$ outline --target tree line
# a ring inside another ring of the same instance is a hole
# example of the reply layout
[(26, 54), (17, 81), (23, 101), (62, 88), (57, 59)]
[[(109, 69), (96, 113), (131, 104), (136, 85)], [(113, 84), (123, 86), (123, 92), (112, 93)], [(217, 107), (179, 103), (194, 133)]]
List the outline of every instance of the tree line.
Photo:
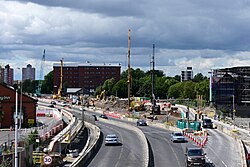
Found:
[[(196, 74), (192, 80), (181, 82), (181, 78), (179, 74), (173, 77), (167, 76), (164, 75), (163, 71), (159, 70), (154, 70), (155, 80), (155, 88), (154, 92), (155, 98), (164, 99), (174, 98), (175, 99), (196, 99), (198, 94), (199, 95), (203, 96), (203, 100), (209, 100), (209, 79), (205, 76), (200, 73)], [(148, 97), (152, 98), (152, 70), (145, 72), (138, 68), (136, 69), (131, 68), (132, 84), (131, 95), (137, 97)], [(127, 98), (128, 94), (128, 70), (121, 72), (121, 78), (118, 82), (113, 78), (107, 80), (102, 84), (97, 87), (94, 93), (95, 96), (100, 95), (103, 90), (105, 90), (106, 95), (109, 96), (113, 95), (122, 98)], [(42, 83), (41, 94), (53, 94), (53, 71), (50, 71), (45, 77)], [(22, 84), (22, 88), (23, 92), (31, 93), (35, 93), (37, 86), (39, 81), (25, 80)], [(64, 91), (66, 89), (64, 83)], [(18, 85), (14, 85), (14, 87), (18, 87)]]
[[(205, 76), (200, 73), (196, 74), (192, 80), (181, 82), (181, 76), (177, 75), (173, 77), (165, 76), (162, 70), (154, 70), (155, 80), (155, 88), (154, 92), (155, 98), (164, 99), (174, 98), (175, 99), (196, 99), (198, 94), (199, 95), (203, 96), (203, 100), (209, 100), (209, 79)], [(148, 97), (152, 98), (152, 70), (145, 72), (138, 68), (136, 69), (131, 69), (132, 85), (131, 94), (136, 97)], [(120, 80), (116, 82), (114, 78), (108, 79), (101, 85), (96, 88), (95, 95), (99, 95), (104, 89), (107, 96), (113, 95), (122, 98), (128, 98), (128, 70), (122, 72)]]

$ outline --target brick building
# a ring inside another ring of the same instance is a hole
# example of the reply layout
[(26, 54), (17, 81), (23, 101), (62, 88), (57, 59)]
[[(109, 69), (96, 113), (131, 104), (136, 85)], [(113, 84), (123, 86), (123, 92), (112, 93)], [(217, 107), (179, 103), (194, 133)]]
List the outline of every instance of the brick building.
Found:
[[(0, 120), (1, 126), (0, 128), (10, 128), (10, 126), (14, 127), (14, 125), (15, 117), (14, 117), (16, 106), (16, 92), (13, 87), (7, 86), (3, 84), (0, 83)], [(36, 124), (36, 112), (37, 100), (31, 97), (24, 94), (22, 96), (22, 118), (23, 118), (21, 127), (26, 127), (35, 126)], [(20, 92), (18, 95), (18, 114), (20, 110)]]
[[(65, 63), (64, 62), (62, 71), (63, 75), (63, 85), (68, 88), (83, 88), (91, 92), (94, 92), (97, 87), (105, 82), (105, 80), (113, 78), (117, 81), (120, 80), (121, 69), (121, 65), (119, 64), (93, 64), (89, 63), (83, 64)], [(60, 83), (60, 63), (53, 64), (54, 84), (53, 92), (56, 94), (58, 90)]]
[(22, 68), (22, 81), (24, 81), (28, 79), (32, 80), (31, 81), (35, 80), (35, 68), (32, 68), (32, 65), (29, 64), (25, 67), (27, 68)]

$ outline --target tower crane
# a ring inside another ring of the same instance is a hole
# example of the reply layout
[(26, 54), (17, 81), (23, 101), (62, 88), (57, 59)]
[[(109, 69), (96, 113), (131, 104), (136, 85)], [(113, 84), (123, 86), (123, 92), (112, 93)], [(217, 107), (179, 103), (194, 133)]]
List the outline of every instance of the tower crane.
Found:
[(62, 87), (63, 79), (63, 70), (62, 72), (63, 68), (63, 58), (59, 61), (61, 62), (60, 67), (60, 83), (58, 91), (58, 95), (57, 93), (58, 97), (61, 97), (62, 88), (63, 86)]
[(40, 97), (41, 97), (41, 90), (43, 78), (43, 72), (45, 64), (45, 49), (44, 49), (42, 58), (40, 66), (40, 71), (39, 82), (35, 92), (35, 96)]
[(58, 89), (57, 94), (55, 94), (53, 95), (53, 99), (56, 99), (61, 98), (62, 94), (63, 84), (63, 58), (59, 61), (61, 62), (60, 65), (60, 84)]
[(130, 102), (131, 104), (130, 98), (131, 94), (132, 82), (131, 72), (130, 63), (130, 35), (131, 29), (129, 29), (128, 32), (128, 81), (127, 79), (128, 85), (128, 109), (130, 109)]

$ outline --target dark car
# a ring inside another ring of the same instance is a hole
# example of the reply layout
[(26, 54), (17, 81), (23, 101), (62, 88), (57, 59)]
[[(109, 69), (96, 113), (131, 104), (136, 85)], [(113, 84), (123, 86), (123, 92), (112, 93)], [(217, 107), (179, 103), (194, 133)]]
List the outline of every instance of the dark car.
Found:
[(51, 104), (56, 105), (56, 102), (55, 101), (51, 101)]
[(205, 166), (205, 161), (206, 163), (205, 157), (206, 153), (204, 153), (203, 149), (198, 147), (187, 147), (186, 150), (185, 154), (186, 158), (186, 165), (189, 166), (197, 165), (201, 166)]
[(138, 120), (137, 122), (137, 126), (147, 126), (147, 122), (144, 120)]
[(104, 119), (108, 119), (107, 115), (105, 114), (101, 114), (100, 117)]
[(93, 116), (95, 121), (99, 121), (98, 120), (96, 115), (91, 115)]
[(213, 123), (211, 119), (205, 118), (204, 118), (202, 122), (202, 127), (205, 128), (213, 128)]
[(54, 105), (52, 104), (47, 107), (54, 108)]

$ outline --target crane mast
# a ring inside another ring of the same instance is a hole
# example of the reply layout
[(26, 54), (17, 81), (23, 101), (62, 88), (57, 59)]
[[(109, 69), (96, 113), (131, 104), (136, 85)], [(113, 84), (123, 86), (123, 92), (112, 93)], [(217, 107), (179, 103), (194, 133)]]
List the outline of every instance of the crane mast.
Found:
[(155, 44), (153, 44), (153, 50), (152, 65), (153, 66), (152, 73), (152, 111), (154, 115), (156, 105), (156, 101), (154, 92), (155, 88)]
[(41, 63), (40, 67), (40, 71), (39, 82), (36, 90), (36, 94), (34, 94), (38, 97), (42, 96), (41, 95), (41, 91), (43, 76), (43, 70), (45, 69), (43, 69), (45, 65), (45, 49), (44, 49)]
[(61, 97), (62, 88), (63, 78), (63, 58), (59, 61), (61, 62), (60, 67), (60, 83), (58, 91), (58, 97)]
[(132, 86), (130, 85), (132, 85), (131, 80), (132, 80), (131, 76), (130, 61), (130, 34), (131, 30), (129, 28), (128, 33), (128, 82), (127, 80), (128, 84), (128, 109), (130, 109), (130, 103), (131, 89)]

